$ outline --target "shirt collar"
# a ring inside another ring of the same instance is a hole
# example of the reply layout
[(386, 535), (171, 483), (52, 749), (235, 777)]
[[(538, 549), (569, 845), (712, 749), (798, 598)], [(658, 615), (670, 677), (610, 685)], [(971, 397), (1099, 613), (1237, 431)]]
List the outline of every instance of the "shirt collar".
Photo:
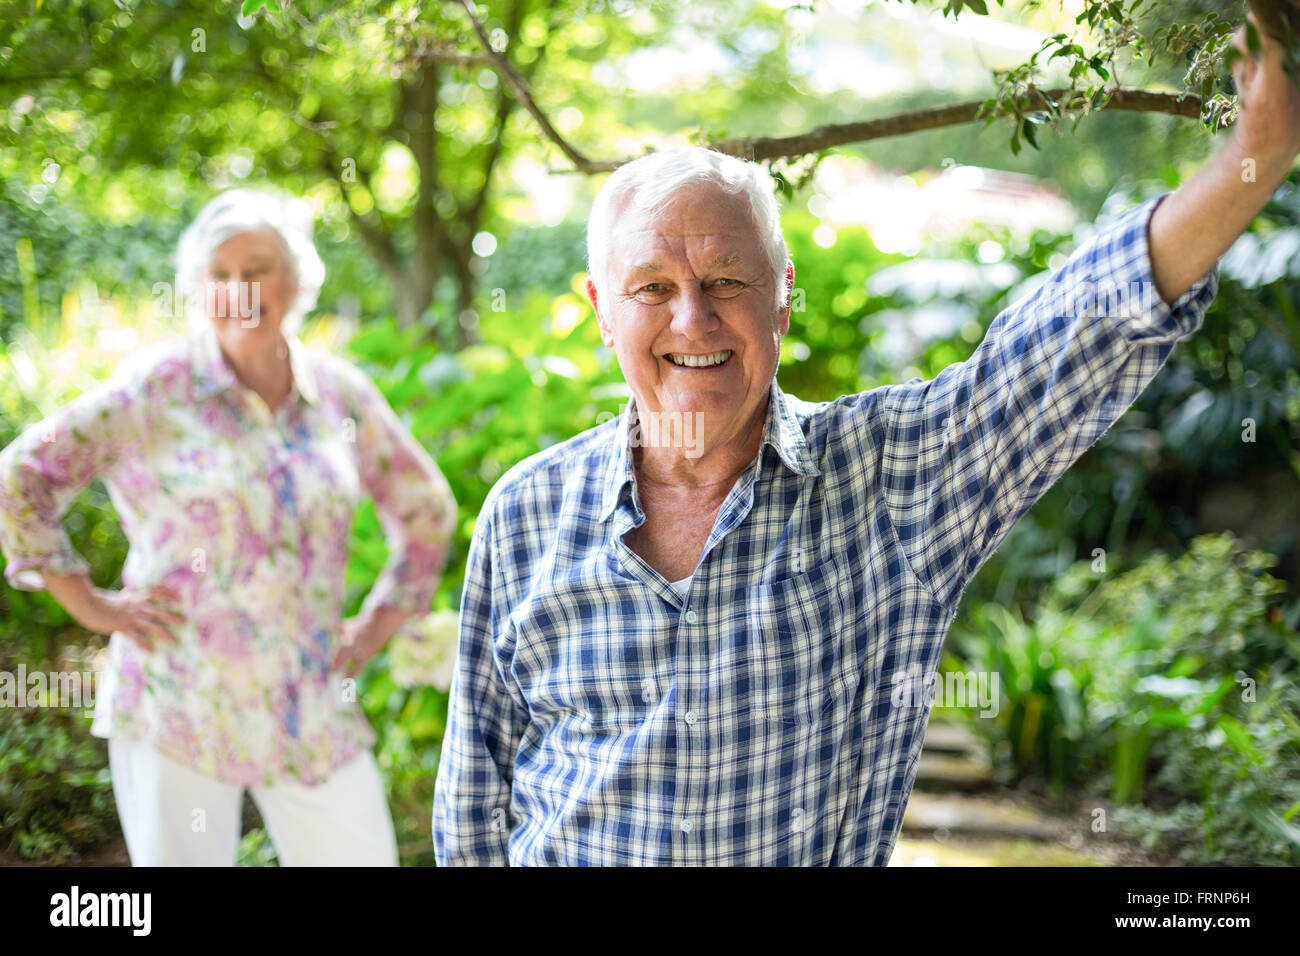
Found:
[[(211, 326), (207, 326), (196, 338), (194, 370), (197, 398), (205, 399), (229, 388), (243, 387), (222, 352), (215, 331)], [(285, 334), (285, 339), (288, 346), (294, 389), (310, 404), (318, 404), (319, 392), (312, 362), (306, 348), (295, 335)]]
[[(768, 409), (760, 443), (760, 453), (764, 446), (771, 445), (785, 465), (797, 474), (808, 476), (820, 475), (820, 470), (812, 455), (793, 406), (794, 400), (783, 392), (774, 380), (770, 390)], [(634, 411), (635, 398), (633, 398), (618, 419), (617, 429), (612, 439), (615, 443), (615, 453), (606, 479), (602, 503), (601, 520), (607, 520), (617, 507), (626, 489), (634, 486), (633, 460), (630, 445), (631, 418)]]

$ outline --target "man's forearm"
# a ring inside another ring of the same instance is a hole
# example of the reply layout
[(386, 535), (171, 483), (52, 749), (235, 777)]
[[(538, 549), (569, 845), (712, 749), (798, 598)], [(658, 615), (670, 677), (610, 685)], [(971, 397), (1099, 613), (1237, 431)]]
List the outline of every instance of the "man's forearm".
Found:
[(1172, 303), (1217, 262), (1265, 205), (1290, 170), (1290, 161), (1272, 157), (1248, 155), (1235, 134), (1197, 173), (1161, 202), (1150, 220), (1148, 234), (1149, 253), (1157, 291), (1166, 303)]

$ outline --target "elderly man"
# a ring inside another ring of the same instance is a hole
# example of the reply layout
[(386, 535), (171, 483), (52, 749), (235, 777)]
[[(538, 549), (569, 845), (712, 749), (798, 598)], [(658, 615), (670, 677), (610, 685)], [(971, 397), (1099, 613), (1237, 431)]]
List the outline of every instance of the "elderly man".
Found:
[(624, 165), (607, 180), (590, 215), (590, 296), (605, 343), (614, 348), (634, 399), (626, 414), (518, 464), (494, 487), (476, 525), (463, 597), (459, 652), (434, 807), (433, 831), (439, 864), (887, 864), (912, 786), (929, 712), (923, 697), (890, 693), (898, 675), (932, 676), (965, 585), (1027, 509), (1133, 403), (1181, 338), (1197, 330), (1217, 288), (1217, 260), (1267, 200), (1300, 150), (1300, 103), (1271, 44), (1259, 64), (1246, 58), (1236, 76), (1247, 105), (1230, 141), (1183, 187), (1130, 210), (1077, 251), (1044, 287), (1001, 312), (973, 356), (938, 375), (813, 405), (784, 394), (774, 381), (793, 281), (773, 198), (756, 167), (703, 149), (665, 150)]

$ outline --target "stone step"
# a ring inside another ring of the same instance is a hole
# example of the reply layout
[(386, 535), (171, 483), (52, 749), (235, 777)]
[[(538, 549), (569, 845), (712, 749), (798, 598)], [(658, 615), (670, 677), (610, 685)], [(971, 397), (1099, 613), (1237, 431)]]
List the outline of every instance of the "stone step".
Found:
[(964, 725), (946, 722), (932, 723), (928, 726), (924, 742), (924, 750), (931, 753), (958, 754), (978, 754), (984, 751), (984, 745), (980, 738)]
[(992, 782), (991, 772), (986, 762), (973, 757), (929, 752), (923, 750), (919, 760), (914, 785), (914, 791), (945, 793), (954, 792), (978, 792), (990, 786)]
[(1038, 841), (1009, 838), (954, 838), (942, 843), (932, 838), (900, 838), (887, 866), (1040, 867), (1085, 866), (1103, 866), (1107, 863), (1059, 845), (1046, 845)]
[(905, 834), (947, 834), (977, 837), (1009, 837), (1040, 840), (1053, 840), (1059, 837), (1058, 828), (1035, 811), (1003, 801), (972, 796), (940, 795), (913, 792), (906, 809), (903, 827)]

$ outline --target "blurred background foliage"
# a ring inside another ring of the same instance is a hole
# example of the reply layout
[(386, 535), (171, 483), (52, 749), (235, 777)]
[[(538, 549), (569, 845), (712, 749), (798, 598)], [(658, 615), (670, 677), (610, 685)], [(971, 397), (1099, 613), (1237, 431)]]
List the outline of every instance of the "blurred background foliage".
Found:
[[(298, 4), (241, 22), (228, 2), (0, 2), (0, 445), (100, 380), (133, 348), (179, 330), (164, 308), (176, 238), (205, 201), (228, 185), (276, 185), (313, 199), (328, 282), (302, 337), (365, 368), (448, 477), (460, 506), (459, 530), (434, 608), (456, 609), (474, 520), (491, 485), (513, 463), (617, 413), (629, 394), (583, 297), (585, 213), (601, 178), (575, 174), (482, 60), (460, 8), (441, 4)], [(1201, 331), (1183, 343), (1134, 406), (1028, 513), (968, 588), (948, 643), (950, 669), (999, 671), (1004, 701), (997, 721), (974, 720), (1008, 782), (1095, 793), (1124, 805), (1123, 830), (1169, 858), (1192, 862), (1299, 862), (1300, 372), (1300, 192), (1293, 177), (1223, 261), (1221, 289)], [(956, 126), (844, 148), (796, 182), (782, 206), (799, 296), (778, 372), (784, 389), (812, 401), (934, 374), (973, 351), (996, 313), (1045, 277), (1087, 235), (1087, 224), (1176, 186), (1215, 145), (1194, 119), (1102, 112), (1012, 155), (1005, 127)], [(519, 67), (556, 126), (596, 156), (628, 155), (695, 135), (775, 134), (991, 94), (990, 68), (1008, 69), (1073, 20), (1072, 11), (1022, 2), (954, 20), (909, 3), (793, 5), (715, 1), (688, 4), (522, 0), (479, 6), (493, 45)], [(0, 708), (0, 850), (12, 858), (90, 860), (117, 835), (105, 750), (82, 714)], [(429, 864), (432, 787), (446, 712), (446, 690), (398, 686), (384, 652), (362, 675), (361, 697), (379, 741), (404, 864)], [(869, 209), (855, 222), (844, 184), (881, 176), (915, 196), (965, 167), (1031, 187), (1028, 224), (970, 217), (893, 242)], [(0, 668), (83, 669), (106, 641), (80, 630), (48, 595), (0, 588)], [(65, 519), (99, 586), (115, 586), (127, 548), (102, 485), (91, 486)], [(374, 511), (360, 509), (347, 581), (353, 612), (386, 557)], [(1126, 82), (1178, 89), (1201, 47), (1191, 43), (1180, 58), (1125, 59)], [(253, 826), (241, 846), (241, 863), (274, 863), (264, 832)], [(1172, 4), (1154, 4), (1151, 15), (1173, 24)]]

